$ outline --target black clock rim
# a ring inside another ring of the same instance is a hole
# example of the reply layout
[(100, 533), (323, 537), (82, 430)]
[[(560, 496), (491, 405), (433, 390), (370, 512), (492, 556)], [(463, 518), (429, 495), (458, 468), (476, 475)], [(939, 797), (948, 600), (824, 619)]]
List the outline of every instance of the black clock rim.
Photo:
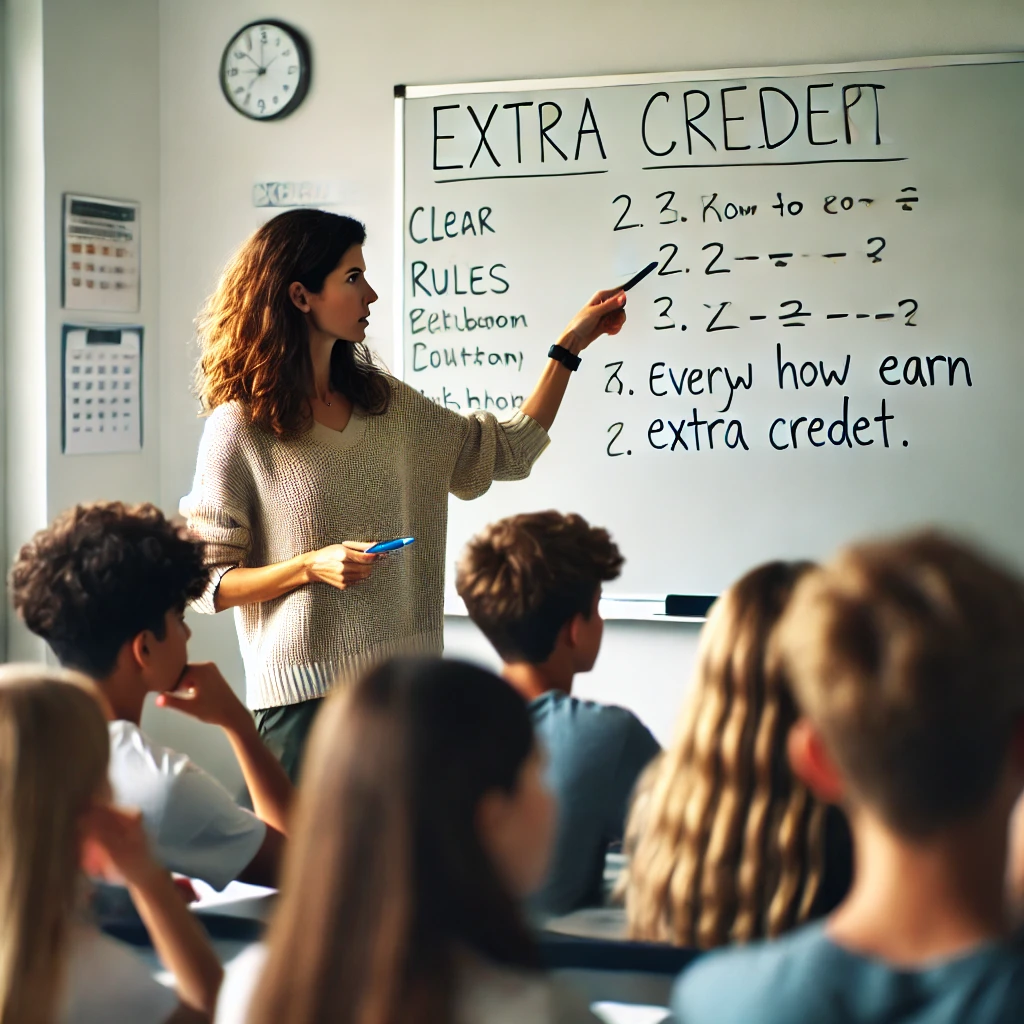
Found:
[[(233, 34), (223, 50), (219, 70), (219, 82), (223, 96), (232, 110), (249, 119), (262, 123), (281, 119), (292, 113), (303, 101), (307, 95), (311, 79), (312, 65), (310, 47), (303, 33), (292, 25), (278, 19), (257, 19), (243, 26)], [(299, 84), (289, 101), (278, 111), (268, 116), (257, 116), (238, 107), (232, 99), (225, 79), (226, 61), (230, 50), (237, 39), (248, 30), (258, 26), (269, 26), (284, 30), (294, 39), (299, 58)]]

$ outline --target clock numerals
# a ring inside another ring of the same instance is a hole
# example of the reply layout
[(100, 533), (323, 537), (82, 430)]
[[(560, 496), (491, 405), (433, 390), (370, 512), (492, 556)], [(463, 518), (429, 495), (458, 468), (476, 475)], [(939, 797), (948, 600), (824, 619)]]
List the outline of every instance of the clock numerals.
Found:
[(221, 59), (220, 81), (223, 93), (234, 109), (253, 119), (273, 119), (287, 115), (301, 103), (307, 92), (309, 81), (309, 55), (305, 40), (294, 30), (281, 22), (252, 22), (242, 28), (228, 44)]

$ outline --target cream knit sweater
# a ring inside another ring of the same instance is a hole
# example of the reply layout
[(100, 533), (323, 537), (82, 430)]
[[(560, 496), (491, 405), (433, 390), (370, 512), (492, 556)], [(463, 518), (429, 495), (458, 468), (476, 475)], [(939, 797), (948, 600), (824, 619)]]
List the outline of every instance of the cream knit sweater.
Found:
[(395, 653), (441, 652), (443, 639), (443, 595), (448, 492), (467, 500), (485, 493), (493, 480), (524, 479), (549, 440), (546, 430), (521, 411), (504, 423), (481, 411), (464, 416), (441, 407), (398, 380), (391, 379), (393, 398), (387, 414), (370, 417), (355, 409), (347, 427), (339, 432), (318, 424), (297, 440), (283, 441), (250, 423), (237, 402), (218, 407), (206, 421), (191, 493), (182, 499), (181, 510), (194, 534), (206, 543), (206, 559), (214, 569), (208, 589), (194, 607), (210, 614), (221, 577), (234, 566), (260, 567), (346, 540), (378, 540), (411, 535), (417, 542), (400, 554), (379, 562), (368, 580), (343, 592), (325, 583), (309, 583), (275, 600), (235, 608), (235, 621), (246, 672), (247, 702), (253, 710), (300, 702), (326, 694), (338, 682)]

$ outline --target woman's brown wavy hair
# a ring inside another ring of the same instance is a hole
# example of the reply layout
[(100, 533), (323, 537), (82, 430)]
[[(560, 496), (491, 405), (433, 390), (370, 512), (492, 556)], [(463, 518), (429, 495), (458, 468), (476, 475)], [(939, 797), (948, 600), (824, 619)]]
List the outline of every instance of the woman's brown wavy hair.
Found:
[(825, 809), (789, 769), (786, 750), (788, 731), (798, 715), (788, 685), (766, 660), (768, 640), (798, 579), (811, 567), (809, 563), (772, 562), (749, 572), (718, 599), (702, 633), (692, 694), (684, 710), (676, 740), (640, 779), (627, 828), (626, 845), (631, 864), (621, 889), (625, 894), (630, 938), (706, 948), (780, 934), (807, 918), (822, 881)]
[[(196, 387), (206, 413), (227, 402), (238, 401), (248, 410), (250, 421), (282, 438), (292, 437), (309, 428), (312, 418), (308, 398), (313, 377), (306, 319), (287, 294), (291, 283), (298, 280), (309, 292), (320, 294), (327, 276), (336, 269), (350, 247), (365, 243), (365, 226), (352, 218), (313, 209), (295, 209), (271, 219), (246, 240), (227, 265), (216, 288), (196, 321), (201, 352), (196, 378)], [(391, 395), (390, 385), (366, 347), (342, 340), (331, 350), (330, 387), (371, 415), (386, 413)]]

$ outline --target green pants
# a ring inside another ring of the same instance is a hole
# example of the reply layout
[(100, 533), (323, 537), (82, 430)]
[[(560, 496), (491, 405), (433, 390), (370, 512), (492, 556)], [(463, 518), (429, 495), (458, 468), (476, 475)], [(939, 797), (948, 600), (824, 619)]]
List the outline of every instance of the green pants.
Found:
[(257, 729), (267, 746), (279, 760), (292, 782), (297, 784), (308, 735), (316, 715), (324, 701), (322, 697), (299, 703), (257, 710), (253, 714)]

